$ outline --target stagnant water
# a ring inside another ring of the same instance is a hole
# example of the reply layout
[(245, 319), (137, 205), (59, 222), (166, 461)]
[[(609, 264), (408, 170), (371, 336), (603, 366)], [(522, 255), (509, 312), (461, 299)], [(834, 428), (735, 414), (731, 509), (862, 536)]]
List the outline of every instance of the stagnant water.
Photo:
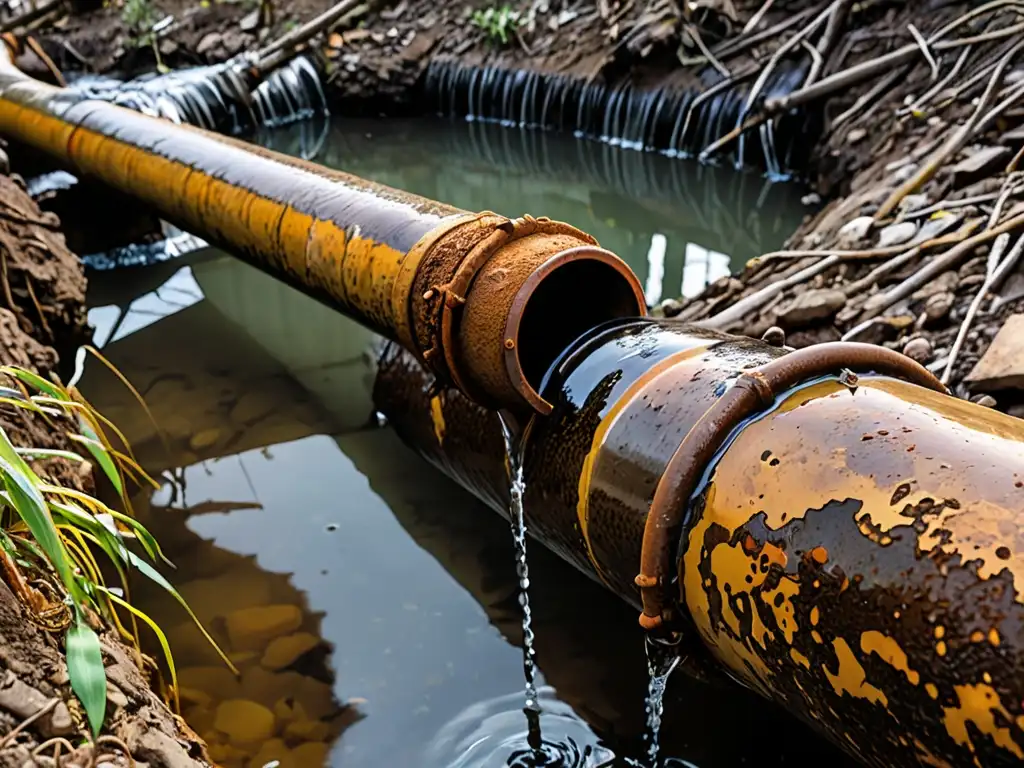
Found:
[[(135, 508), (179, 567), (169, 575), (243, 672), (239, 680), (223, 669), (173, 601), (143, 582), (133, 583), (133, 597), (167, 629), (178, 663), (185, 716), (228, 768), (279, 761), (282, 768), (409, 766), (413, 768), (481, 768), (522, 754), (529, 730), (524, 714), (521, 583), (508, 524), (410, 453), (376, 417), (370, 396), (373, 335), (251, 267), (210, 249), (148, 267), (91, 273), (90, 314), (102, 352), (145, 394), (165, 439), (110, 375), (91, 365), (81, 386), (96, 405), (124, 429), (142, 462), (163, 481), (160, 491), (135, 494)], [(662, 295), (677, 294), (689, 273), (706, 282), (717, 252), (728, 265), (778, 245), (800, 217), (799, 191), (717, 169), (698, 170), (664, 158), (593, 145), (480, 131), (463, 123), (340, 124), (323, 138), (317, 160), (462, 206), (560, 217), (589, 230), (632, 263), (649, 285), (660, 263)], [(582, 765), (632, 765), (646, 763), (648, 669), (635, 612), (536, 544), (530, 547), (529, 582), (540, 734)], [(785, 714), (735, 686), (709, 686), (675, 673), (666, 694), (659, 749), (664, 765), (728, 766), (847, 760)], [(298, 152), (301, 130), (273, 139)]]

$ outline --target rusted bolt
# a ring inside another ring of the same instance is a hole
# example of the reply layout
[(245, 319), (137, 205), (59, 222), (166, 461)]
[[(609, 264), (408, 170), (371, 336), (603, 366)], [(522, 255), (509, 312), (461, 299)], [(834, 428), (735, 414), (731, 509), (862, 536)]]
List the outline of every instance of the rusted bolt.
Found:
[(504, 347), (509, 350), (515, 349), (515, 343), (513, 339), (507, 338), (504, 342)]

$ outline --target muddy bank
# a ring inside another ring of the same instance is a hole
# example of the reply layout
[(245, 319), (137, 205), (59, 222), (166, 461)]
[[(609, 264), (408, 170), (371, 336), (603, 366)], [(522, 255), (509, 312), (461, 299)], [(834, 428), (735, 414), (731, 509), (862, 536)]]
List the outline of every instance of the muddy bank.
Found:
[[(27, 195), (20, 177), (0, 174), (0, 298), (0, 363), (26, 367), (46, 376), (59, 372), (62, 354), (67, 357), (88, 338), (84, 309), (86, 281), (81, 264), (66, 246), (57, 218), (42, 211)], [(70, 745), (80, 743), (87, 729), (79, 705), (71, 693), (61, 631), (15, 596), (9, 571), (0, 582), (0, 766), (53, 765), (54, 750), (63, 750), (61, 765), (85, 765), (92, 756), (92, 748), (80, 748), (69, 758)], [(108, 718), (102, 735), (109, 737), (96, 752), (116, 766), (131, 764), (118, 742), (126, 746), (137, 764), (173, 768), (207, 765), (202, 742), (175, 718), (152, 689), (151, 668), (140, 669), (133, 654), (112, 631), (100, 633), (108, 684)], [(60, 420), (49, 424), (6, 405), (0, 409), (0, 424), (16, 446), (73, 450)], [(94, 490), (92, 474), (59, 458), (33, 462), (40, 476), (66, 487), (89, 492)], [(48, 713), (29, 722), (43, 707), (50, 707)]]

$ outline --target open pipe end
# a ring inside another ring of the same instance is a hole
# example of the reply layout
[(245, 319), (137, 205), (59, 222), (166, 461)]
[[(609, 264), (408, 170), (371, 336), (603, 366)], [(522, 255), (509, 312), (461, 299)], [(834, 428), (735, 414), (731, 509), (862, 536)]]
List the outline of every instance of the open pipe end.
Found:
[(506, 320), (503, 344), (505, 369), (511, 386), (535, 412), (548, 414), (553, 407), (539, 392), (541, 381), (552, 364), (572, 343), (587, 331), (610, 319), (643, 316), (647, 313), (642, 289), (636, 276), (622, 260), (611, 252), (592, 246), (581, 246), (565, 250), (551, 257), (527, 277), (515, 295)]

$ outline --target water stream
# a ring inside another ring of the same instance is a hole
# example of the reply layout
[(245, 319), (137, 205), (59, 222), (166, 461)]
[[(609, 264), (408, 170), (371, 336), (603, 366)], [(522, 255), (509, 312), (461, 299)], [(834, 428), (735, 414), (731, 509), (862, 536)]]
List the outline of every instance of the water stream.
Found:
[[(451, 768), (554, 765), (582, 768), (647, 764), (650, 723), (643, 706), (651, 682), (635, 611), (538, 545), (530, 548), (529, 573), (506, 523), (409, 451), (377, 417), (371, 394), (376, 340), (370, 332), (255, 269), (210, 247), (143, 266), (90, 271), (89, 300), (96, 345), (141, 390), (164, 434), (159, 436), (129, 393), (101, 366), (88, 366), (81, 387), (90, 401), (124, 430), (141, 462), (163, 483), (159, 491), (138, 490), (132, 504), (178, 568), (166, 573), (243, 671), (240, 680), (226, 672), (172, 599), (141, 582), (132, 595), (166, 629), (177, 660), (185, 718), (206, 739), (223, 768), (246, 768), (279, 760), (282, 768), (378, 768), (382, 765)], [(690, 292), (757, 253), (777, 247), (803, 215), (798, 189), (722, 168), (698, 168), (657, 155), (460, 121), (337, 122), (327, 128), (311, 153), (306, 139), (322, 135), (306, 126), (276, 134), (275, 146), (455, 205), (516, 215), (528, 212), (572, 221), (624, 257), (664, 297)], [(699, 682), (676, 672), (664, 693), (665, 723), (657, 738), (662, 766), (780, 766), (818, 761), (846, 767), (849, 761), (783, 713), (742, 689)], [(226, 715), (225, 703), (239, 698), (260, 707), (271, 726), (256, 735)], [(524, 670), (533, 675), (534, 725), (525, 719)], [(519, 597), (529, 581), (529, 626)]]

